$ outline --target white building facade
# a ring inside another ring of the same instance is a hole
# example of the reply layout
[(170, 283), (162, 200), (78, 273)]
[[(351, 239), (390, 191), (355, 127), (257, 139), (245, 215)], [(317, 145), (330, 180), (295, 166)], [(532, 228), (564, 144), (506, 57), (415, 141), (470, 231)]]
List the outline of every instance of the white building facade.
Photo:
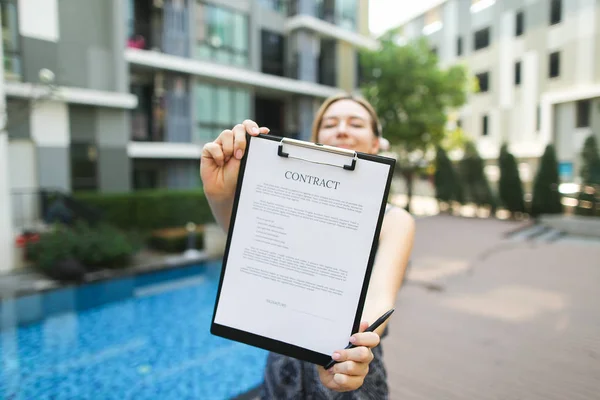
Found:
[(476, 142), (482, 157), (488, 160), (487, 174), (493, 181), (499, 175), (495, 164), (502, 142), (507, 141), (510, 149), (520, 162), (521, 175), (528, 189), (537, 169), (539, 159), (548, 143), (553, 143), (556, 148), (562, 182), (577, 181), (580, 165), (579, 155), (585, 138), (594, 132), (600, 141), (600, 2), (596, 0), (447, 0), (438, 2), (435, 7), (402, 25), (401, 34), (405, 40), (426, 36), (443, 66), (462, 62), (479, 81), (480, 91), (469, 96), (468, 103), (453, 118)]

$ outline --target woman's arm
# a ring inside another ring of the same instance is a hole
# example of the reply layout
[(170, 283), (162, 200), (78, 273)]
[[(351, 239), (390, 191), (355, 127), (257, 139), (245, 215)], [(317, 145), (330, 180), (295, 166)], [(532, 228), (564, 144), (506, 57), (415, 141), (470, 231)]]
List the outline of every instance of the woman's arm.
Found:
[[(413, 246), (415, 229), (415, 223), (413, 217), (402, 208), (392, 208), (385, 215), (381, 230), (378, 250), (372, 272), (368, 291), (362, 316), (362, 320), (372, 323), (383, 314), (395, 306), (397, 295), (404, 278), (406, 269)], [(375, 331), (380, 337), (389, 321), (389, 319)]]
[(338, 362), (330, 370), (326, 370), (322, 367), (318, 367), (320, 379), (324, 386), (340, 392), (355, 390), (361, 387), (369, 370), (369, 364), (374, 359), (371, 349), (379, 345), (381, 336), (389, 320), (380, 326), (374, 333), (364, 332), (368, 325), (372, 323), (395, 305), (397, 294), (403, 281), (409, 257), (412, 250), (415, 228), (414, 219), (404, 209), (391, 209), (384, 218), (381, 231), (378, 250), (371, 277), (361, 321), (360, 333), (353, 335), (356, 347), (352, 349), (336, 351), (332, 357)]

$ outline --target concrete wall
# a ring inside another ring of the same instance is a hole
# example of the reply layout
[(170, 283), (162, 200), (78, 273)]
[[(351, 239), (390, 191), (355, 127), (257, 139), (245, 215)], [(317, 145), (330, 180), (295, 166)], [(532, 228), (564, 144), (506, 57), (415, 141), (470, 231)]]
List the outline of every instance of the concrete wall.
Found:
[(119, 0), (94, 1), (68, 0), (27, 0), (19, 3), (19, 12), (20, 32), (22, 36), (22, 56), (24, 68), (24, 81), (39, 82), (39, 70), (46, 67), (56, 74), (56, 83), (63, 85), (110, 91), (128, 92), (127, 64), (124, 59), (125, 37), (124, 8)]

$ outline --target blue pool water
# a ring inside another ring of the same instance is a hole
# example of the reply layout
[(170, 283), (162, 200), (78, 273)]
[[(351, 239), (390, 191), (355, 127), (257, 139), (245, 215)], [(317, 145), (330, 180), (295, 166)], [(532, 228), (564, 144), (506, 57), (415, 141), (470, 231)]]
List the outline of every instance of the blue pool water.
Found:
[[(266, 358), (265, 351), (210, 335), (209, 331), (220, 270), (218, 264), (195, 266), (197, 272), (178, 279), (163, 281), (160, 274), (145, 278), (146, 282), (140, 282), (138, 277), (129, 281), (133, 296), (83, 310), (76, 306), (75, 311), (57, 313), (38, 322), (17, 328), (5, 328), (0, 333), (0, 399), (137, 399), (229, 399), (258, 385), (261, 381)], [(100, 294), (77, 289), (72, 297), (80, 302), (87, 300), (93, 302)], [(109, 283), (103, 290), (108, 293), (112, 290)], [(7, 306), (3, 304), (5, 318)]]

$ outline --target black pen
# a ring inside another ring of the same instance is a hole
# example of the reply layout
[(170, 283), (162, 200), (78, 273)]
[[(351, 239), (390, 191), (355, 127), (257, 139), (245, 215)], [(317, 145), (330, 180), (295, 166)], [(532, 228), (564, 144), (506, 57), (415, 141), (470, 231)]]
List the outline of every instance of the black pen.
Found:
[[(392, 309), (388, 311), (379, 318), (364, 331), (365, 332), (372, 332), (375, 330), (388, 319), (395, 310), (395, 308), (392, 308)], [(332, 360), (324, 367), (326, 370), (332, 367), (338, 361)], [(356, 345), (349, 343), (344, 349), (348, 349), (356, 347)]]

